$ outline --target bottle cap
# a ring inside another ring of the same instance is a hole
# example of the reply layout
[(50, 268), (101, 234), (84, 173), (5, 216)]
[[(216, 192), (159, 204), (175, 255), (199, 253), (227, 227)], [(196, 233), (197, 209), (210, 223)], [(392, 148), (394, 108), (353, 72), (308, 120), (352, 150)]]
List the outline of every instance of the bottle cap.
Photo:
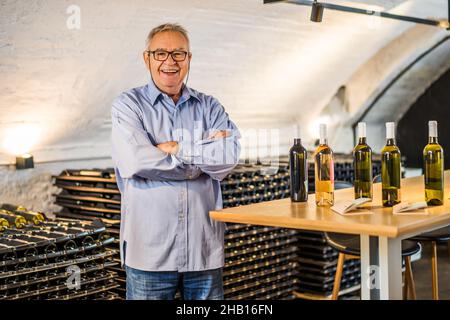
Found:
[(386, 125), (386, 139), (394, 139), (395, 137), (395, 123), (393, 122), (387, 122)]
[(327, 139), (327, 128), (326, 124), (320, 124), (320, 142), (321, 144), (325, 144)]
[(366, 123), (364, 122), (359, 122), (358, 125), (358, 136), (361, 138), (366, 137)]
[(438, 137), (437, 126), (437, 121), (430, 121), (428, 122), (429, 130), (429, 137)]

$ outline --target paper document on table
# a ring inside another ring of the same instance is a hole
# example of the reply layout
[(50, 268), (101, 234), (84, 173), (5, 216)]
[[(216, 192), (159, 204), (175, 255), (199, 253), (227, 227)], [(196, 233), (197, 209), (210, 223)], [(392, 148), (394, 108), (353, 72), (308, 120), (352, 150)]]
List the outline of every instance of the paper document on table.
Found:
[(393, 206), (393, 214), (402, 215), (406, 215), (410, 214), (411, 215), (415, 215), (428, 214), (428, 212), (426, 209), (428, 204), (424, 201), (420, 202), (416, 202), (412, 203), (412, 202), (403, 203)]
[(374, 213), (366, 208), (358, 208), (365, 203), (369, 202), (372, 200), (369, 198), (357, 198), (359, 199), (351, 200), (337, 201), (334, 206), (331, 207), (332, 210), (342, 215), (362, 215), (371, 214)]

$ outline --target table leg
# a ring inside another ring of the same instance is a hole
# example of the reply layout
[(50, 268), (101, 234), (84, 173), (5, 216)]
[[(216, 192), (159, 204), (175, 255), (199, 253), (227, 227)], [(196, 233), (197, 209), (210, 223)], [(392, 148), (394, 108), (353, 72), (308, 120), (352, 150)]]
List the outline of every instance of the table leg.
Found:
[(365, 235), (360, 235), (361, 261), (361, 300), (380, 300), (380, 294), (379, 275), (379, 263), (378, 238), (376, 237)]
[(379, 261), (380, 295), (381, 300), (402, 300), (402, 267), (401, 244), (401, 239), (395, 238), (379, 237)]
[(402, 268), (401, 243), (401, 239), (382, 237), (375, 237), (361, 234), (361, 300), (402, 300)]

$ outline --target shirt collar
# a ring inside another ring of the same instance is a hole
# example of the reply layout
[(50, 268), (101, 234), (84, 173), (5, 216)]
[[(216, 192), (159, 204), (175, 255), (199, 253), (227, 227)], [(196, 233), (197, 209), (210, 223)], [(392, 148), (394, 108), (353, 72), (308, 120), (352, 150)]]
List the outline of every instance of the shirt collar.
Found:
[[(148, 92), (152, 105), (154, 105), (158, 98), (163, 94), (157, 87), (153, 81), (153, 79), (151, 79), (148, 85)], [(183, 83), (181, 98), (180, 96), (180, 101), (183, 102), (189, 100), (190, 97), (196, 98), (199, 102), (200, 100), (196, 91), (188, 87), (184, 84)]]

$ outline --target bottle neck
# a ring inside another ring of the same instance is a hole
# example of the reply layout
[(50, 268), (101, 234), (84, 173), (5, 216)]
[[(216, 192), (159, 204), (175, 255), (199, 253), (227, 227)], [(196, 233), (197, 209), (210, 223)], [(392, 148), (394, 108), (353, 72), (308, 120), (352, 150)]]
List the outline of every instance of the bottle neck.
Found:
[(438, 137), (434, 136), (429, 136), (428, 143), (431, 144), (438, 144)]
[(364, 137), (359, 137), (359, 141), (358, 144), (363, 145), (367, 144), (367, 140), (366, 139), (368, 138)]
[(301, 139), (294, 139), (294, 145), (297, 146), (301, 146)]
[(388, 146), (392, 146), (396, 145), (396, 143), (395, 138), (388, 138), (386, 144)]

